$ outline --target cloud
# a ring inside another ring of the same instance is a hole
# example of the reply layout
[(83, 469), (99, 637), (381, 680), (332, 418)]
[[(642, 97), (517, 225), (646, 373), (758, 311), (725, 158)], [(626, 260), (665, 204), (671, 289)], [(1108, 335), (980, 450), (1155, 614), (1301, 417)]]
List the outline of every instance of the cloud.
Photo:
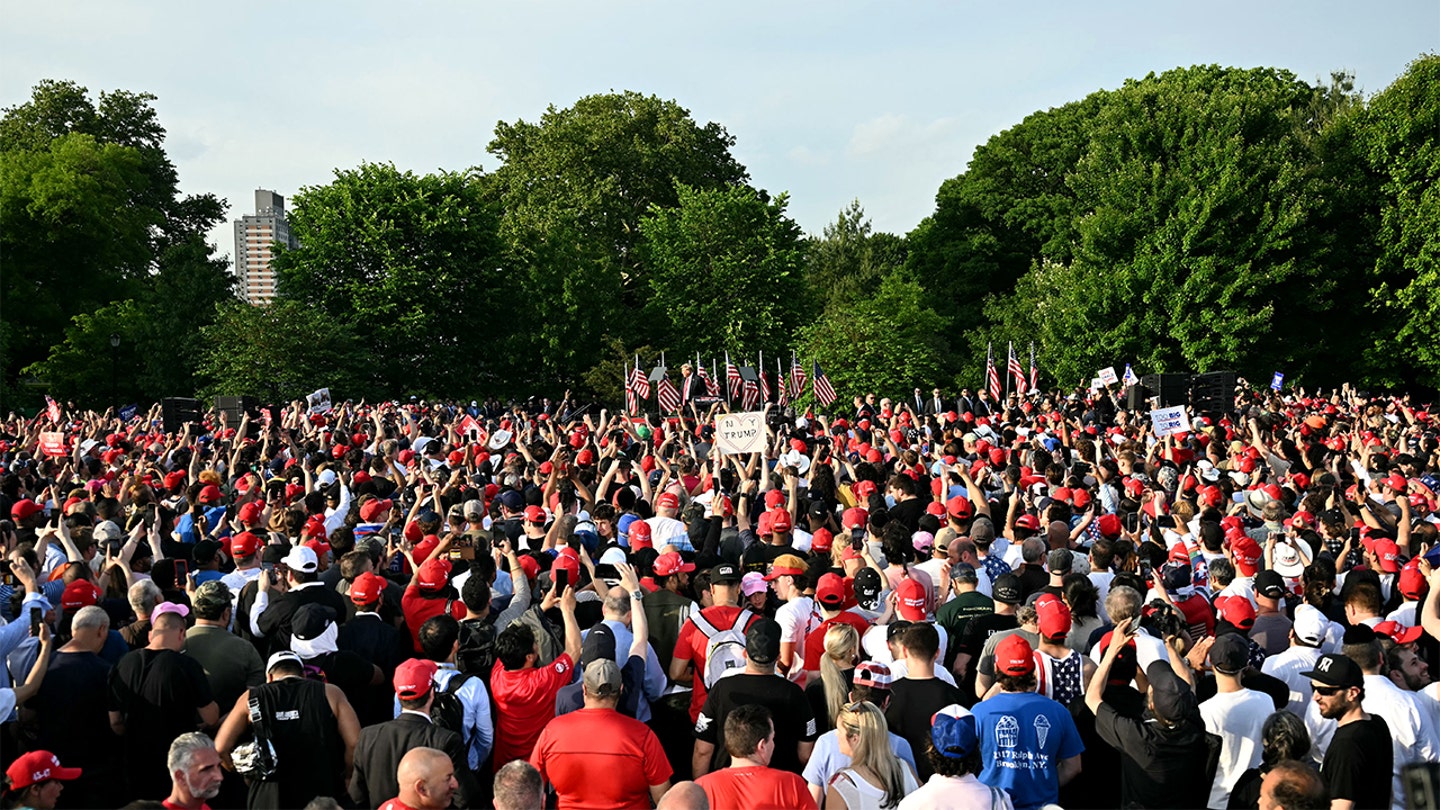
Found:
[(924, 149), (946, 141), (954, 137), (959, 126), (959, 119), (952, 117), (941, 117), (924, 124), (904, 115), (887, 113), (855, 126), (846, 151), (848, 156), (857, 157), (886, 152), (893, 154), (901, 150)]

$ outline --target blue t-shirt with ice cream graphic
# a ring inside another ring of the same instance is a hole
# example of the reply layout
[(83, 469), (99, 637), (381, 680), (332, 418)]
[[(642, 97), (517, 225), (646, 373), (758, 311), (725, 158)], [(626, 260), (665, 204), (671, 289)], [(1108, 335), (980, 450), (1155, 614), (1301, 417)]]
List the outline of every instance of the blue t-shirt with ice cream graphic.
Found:
[(1003, 692), (976, 705), (973, 710), (981, 740), (982, 771), (978, 778), (985, 784), (1007, 790), (1017, 810), (1030, 810), (1058, 800), (1058, 762), (1083, 753), (1084, 747), (1069, 711), (1056, 701), (1034, 693), (1013, 693)]

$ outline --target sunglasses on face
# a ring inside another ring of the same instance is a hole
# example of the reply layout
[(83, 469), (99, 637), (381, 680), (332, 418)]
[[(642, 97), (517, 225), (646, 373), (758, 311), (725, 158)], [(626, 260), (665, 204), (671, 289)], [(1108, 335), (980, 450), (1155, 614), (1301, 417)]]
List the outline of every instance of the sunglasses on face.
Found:
[(1342, 692), (1346, 691), (1346, 687), (1332, 686), (1316, 686), (1312, 688), (1315, 694), (1327, 697), (1332, 697)]

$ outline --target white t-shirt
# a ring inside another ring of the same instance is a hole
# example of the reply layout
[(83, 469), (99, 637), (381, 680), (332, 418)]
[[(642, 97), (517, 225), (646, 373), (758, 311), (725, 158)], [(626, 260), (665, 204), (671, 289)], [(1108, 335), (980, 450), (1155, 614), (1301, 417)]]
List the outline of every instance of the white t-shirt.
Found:
[(694, 550), (691, 546), (687, 529), (684, 523), (674, 518), (663, 516), (656, 516), (646, 520), (652, 531), (652, 541), (655, 548), (659, 549), (666, 544), (673, 543), (682, 550)]
[(777, 610), (775, 619), (781, 628), (781, 643), (791, 642), (795, 644), (793, 663), (790, 672), (790, 680), (798, 680), (804, 673), (803, 663), (805, 638), (821, 621), (814, 606), (813, 598), (802, 596), (786, 602)]
[(973, 810), (977, 808), (990, 808), (994, 810), (1013, 810), (1013, 804), (1008, 793), (1002, 790), (995, 790), (982, 783), (972, 773), (959, 777), (948, 777), (936, 774), (931, 776), (928, 782), (908, 795), (899, 803), (897, 810)]
[(1226, 810), (1231, 791), (1241, 775), (1247, 770), (1260, 764), (1262, 755), (1261, 734), (1264, 721), (1274, 710), (1274, 703), (1267, 694), (1249, 689), (1242, 689), (1235, 692), (1220, 692), (1199, 705), (1199, 709), (1208, 733), (1219, 735), (1222, 739), (1219, 764), (1207, 806), (1215, 810)]

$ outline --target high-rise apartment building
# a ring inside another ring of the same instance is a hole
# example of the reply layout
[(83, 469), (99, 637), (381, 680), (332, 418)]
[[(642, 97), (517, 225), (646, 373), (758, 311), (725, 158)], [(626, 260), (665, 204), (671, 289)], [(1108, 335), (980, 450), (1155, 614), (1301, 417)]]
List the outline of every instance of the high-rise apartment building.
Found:
[(252, 304), (268, 303), (274, 298), (276, 286), (275, 272), (271, 267), (272, 249), (276, 242), (293, 249), (298, 245), (292, 236), (285, 218), (283, 196), (267, 190), (255, 190), (255, 214), (244, 216), (235, 223), (235, 271), (240, 283), (242, 298)]

